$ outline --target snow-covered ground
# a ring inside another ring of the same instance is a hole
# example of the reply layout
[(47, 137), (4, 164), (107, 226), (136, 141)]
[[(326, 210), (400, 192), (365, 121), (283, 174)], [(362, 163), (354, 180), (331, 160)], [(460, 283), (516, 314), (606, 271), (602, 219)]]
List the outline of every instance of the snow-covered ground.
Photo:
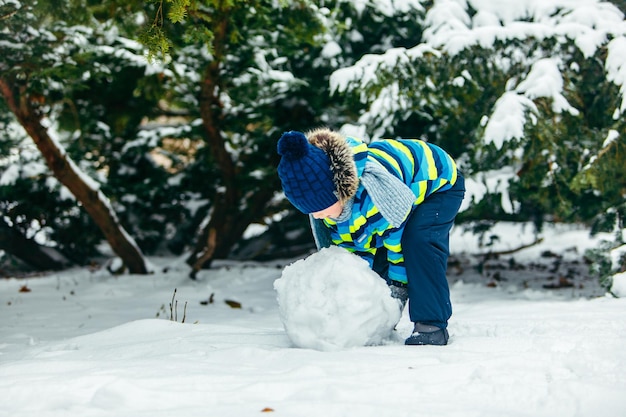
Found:
[[(79, 269), (27, 279), (0, 280), (0, 417), (183, 416), (257, 416), (267, 412), (277, 416), (376, 416), (436, 416), (440, 417), (503, 416), (588, 416), (619, 417), (626, 415), (626, 298), (608, 297), (594, 281), (586, 277), (581, 261), (582, 250), (593, 243), (584, 231), (567, 228), (547, 228), (542, 242), (526, 249), (484, 261), (485, 247), (478, 247), (475, 238), (457, 228), (453, 237), (454, 259), (449, 272), (454, 308), (448, 347), (404, 347), (403, 340), (412, 329), (405, 312), (393, 336), (377, 346), (353, 347), (324, 351), (294, 347), (282, 324), (274, 284), (290, 261), (261, 263), (220, 262), (213, 269), (200, 272), (198, 282), (187, 279), (187, 269), (181, 259), (151, 259), (159, 272), (149, 276), (111, 276), (104, 270)], [(496, 252), (513, 249), (536, 240), (530, 230), (508, 226), (499, 229), (500, 239), (489, 249)], [(175, 288), (177, 320), (169, 320)], [(318, 281), (327, 279), (318, 270), (309, 271)]]

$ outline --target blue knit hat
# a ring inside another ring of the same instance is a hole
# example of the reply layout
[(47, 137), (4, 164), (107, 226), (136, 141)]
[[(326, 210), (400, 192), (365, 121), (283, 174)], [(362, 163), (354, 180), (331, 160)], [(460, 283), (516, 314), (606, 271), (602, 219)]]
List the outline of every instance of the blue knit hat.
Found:
[(338, 199), (335, 193), (336, 187), (333, 178), (333, 173), (330, 168), (330, 161), (327, 155), (319, 148), (309, 143), (304, 134), (297, 131), (284, 132), (279, 139), (277, 149), (282, 158), (278, 166), (278, 172), (284, 192), (289, 200), (297, 209), (306, 214), (321, 211), (337, 203)]

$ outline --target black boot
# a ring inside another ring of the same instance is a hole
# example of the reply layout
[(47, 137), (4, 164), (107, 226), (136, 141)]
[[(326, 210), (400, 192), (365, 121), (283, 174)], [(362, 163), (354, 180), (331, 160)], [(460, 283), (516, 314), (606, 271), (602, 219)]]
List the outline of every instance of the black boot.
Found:
[(427, 325), (417, 322), (415, 324), (413, 332), (410, 337), (405, 340), (405, 345), (447, 345), (449, 337), (447, 329), (442, 329), (435, 326)]

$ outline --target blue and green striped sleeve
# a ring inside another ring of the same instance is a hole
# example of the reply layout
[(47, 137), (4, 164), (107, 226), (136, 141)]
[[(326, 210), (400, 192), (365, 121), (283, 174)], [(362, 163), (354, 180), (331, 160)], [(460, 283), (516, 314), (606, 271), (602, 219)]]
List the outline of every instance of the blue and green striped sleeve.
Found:
[(437, 146), (420, 140), (380, 140), (369, 145), (370, 154), (377, 160), (391, 173), (399, 178), (412, 189), (416, 196), (415, 204), (419, 204), (432, 193), (449, 189), (456, 182), (457, 172), (456, 163), (447, 153)]

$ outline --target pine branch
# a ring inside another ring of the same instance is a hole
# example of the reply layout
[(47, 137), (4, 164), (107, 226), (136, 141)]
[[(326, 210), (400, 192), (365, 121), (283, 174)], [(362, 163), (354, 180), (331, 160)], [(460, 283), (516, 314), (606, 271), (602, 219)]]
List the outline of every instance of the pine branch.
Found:
[(18, 12), (17, 8), (16, 10), (12, 10), (2, 15), (0, 15), (0, 21), (5, 20), (10, 18)]

